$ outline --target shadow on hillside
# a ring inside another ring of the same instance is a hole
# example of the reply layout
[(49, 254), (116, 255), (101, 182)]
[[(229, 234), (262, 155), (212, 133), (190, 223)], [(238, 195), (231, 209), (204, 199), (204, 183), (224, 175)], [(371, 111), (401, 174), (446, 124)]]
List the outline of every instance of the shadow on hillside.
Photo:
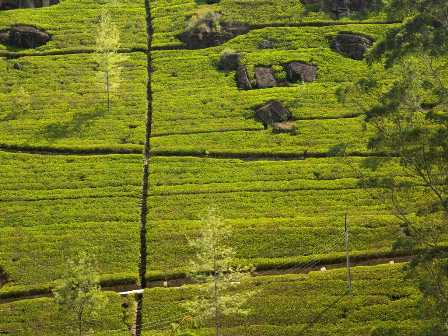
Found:
[(313, 13), (323, 12), (335, 21), (344, 18), (348, 18), (352, 20), (359, 21), (367, 19), (371, 14), (378, 15), (385, 6), (384, 0), (357, 1), (351, 0), (347, 0), (346, 2), (339, 0), (310, 0), (301, 2), (304, 4), (304, 10), (303, 15), (307, 16)]
[(75, 115), (73, 117), (70, 121), (53, 123), (46, 126), (41, 133), (43, 137), (50, 141), (65, 138), (71, 137), (75, 135), (80, 133), (88, 124), (94, 120), (104, 115), (104, 109), (99, 107), (92, 111), (82, 112)]
[(5, 270), (3, 269), (1, 265), (0, 266), (0, 288), (5, 284), (8, 282), (9, 277)]

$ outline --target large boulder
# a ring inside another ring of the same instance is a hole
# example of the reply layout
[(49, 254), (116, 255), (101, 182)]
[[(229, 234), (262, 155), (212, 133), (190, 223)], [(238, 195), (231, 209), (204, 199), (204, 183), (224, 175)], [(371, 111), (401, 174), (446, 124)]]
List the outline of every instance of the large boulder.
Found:
[(255, 75), (256, 83), (257, 87), (261, 89), (264, 88), (269, 88), (277, 86), (277, 82), (274, 75), (274, 71), (269, 67), (256, 67), (255, 70)]
[(311, 82), (316, 80), (317, 76), (317, 66), (300, 62), (291, 62), (286, 65), (287, 74), (289, 82)]
[(14, 47), (27, 49), (30, 48), (36, 48), (45, 44), (49, 42), (51, 38), (49, 34), (32, 26), (18, 25), (10, 28), (9, 30), (0, 32), (0, 42), (9, 46)]
[(7, 10), (23, 8), (34, 8), (45, 7), (57, 4), (59, 3), (59, 0), (0, 0), (0, 10)]
[(252, 89), (252, 87), (248, 74), (247, 69), (244, 65), (240, 65), (237, 70), (236, 73), (236, 78), (237, 86), (239, 89), (246, 90)]
[(267, 128), (267, 125), (272, 125), (276, 123), (280, 123), (288, 121), (292, 119), (292, 115), (290, 111), (283, 106), (282, 103), (276, 100), (272, 100), (260, 106), (255, 109), (255, 119), (260, 122)]
[(233, 38), (238, 35), (246, 33), (250, 30), (249, 26), (242, 24), (222, 22), (220, 20), (220, 15), (215, 13), (211, 13), (199, 19), (196, 23), (186, 31), (178, 36), (179, 39), (186, 44), (187, 48), (192, 49), (200, 49), (220, 45)]
[(357, 60), (362, 60), (364, 57), (368, 49), (372, 46), (373, 42), (372, 40), (364, 36), (359, 35), (351, 33), (338, 33), (331, 42), (331, 48), (335, 51), (347, 57)]

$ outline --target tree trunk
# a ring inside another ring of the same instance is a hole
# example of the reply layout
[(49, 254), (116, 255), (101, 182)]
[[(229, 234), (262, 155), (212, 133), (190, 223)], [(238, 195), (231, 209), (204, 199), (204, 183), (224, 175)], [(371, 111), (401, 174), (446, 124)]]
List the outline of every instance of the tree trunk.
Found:
[(214, 268), (213, 272), (214, 278), (213, 276), (214, 284), (214, 295), (215, 317), (215, 336), (220, 336), (220, 318), (219, 297), (219, 287), (218, 280), (219, 274), (217, 266), (217, 260), (216, 245), (217, 245), (216, 241), (216, 237), (214, 237), (214, 243), (213, 252), (214, 250), (213, 259), (213, 268)]
[(83, 310), (81, 310), (78, 314), (78, 326), (79, 336), (82, 336), (83, 334)]
[[(147, 106), (145, 144), (143, 153), (144, 157), (143, 164), (142, 191), (141, 201), (140, 222), (140, 248), (139, 271), (139, 282), (141, 290), (146, 288), (147, 249), (147, 225), (148, 201), (150, 169), (151, 149), (152, 121), (153, 106), (152, 95), (152, 75), (153, 71), (152, 56), (152, 48), (153, 30), (151, 8), (150, 0), (145, 0), (147, 39)], [(137, 336), (141, 336), (142, 329), (143, 295), (136, 295), (137, 306), (135, 334)]]
[(214, 291), (215, 299), (214, 297), (215, 313), (215, 336), (220, 336), (221, 323), (220, 320), (220, 314), (219, 301), (218, 282), (217, 276), (215, 273), (214, 282)]
[(107, 99), (107, 107), (109, 115), (110, 115), (111, 108), (110, 99), (110, 86), (109, 71), (106, 71), (106, 81)]

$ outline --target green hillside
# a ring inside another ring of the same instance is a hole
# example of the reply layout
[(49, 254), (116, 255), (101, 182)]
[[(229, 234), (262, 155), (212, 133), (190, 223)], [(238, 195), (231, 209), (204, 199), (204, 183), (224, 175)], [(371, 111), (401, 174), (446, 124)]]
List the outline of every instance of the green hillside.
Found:
[[(415, 305), (419, 295), (409, 283), (403, 283), (400, 265), (393, 266), (387, 265), (354, 268), (354, 297), (344, 296), (346, 285), (345, 272), (338, 271), (316, 272), (306, 275), (260, 276), (238, 288), (243, 291), (256, 287), (259, 292), (248, 304), (253, 308), (247, 317), (225, 320), (224, 335), (238, 334), (243, 335), (341, 335), (369, 335), (373, 329), (391, 330), (403, 335), (413, 335), (426, 324), (419, 320)], [(51, 299), (41, 298), (3, 304), (0, 307), (0, 325), (10, 331), (10, 335), (35, 335), (35, 330), (40, 330), (43, 335), (60, 335), (60, 330), (67, 322), (55, 309)], [(182, 315), (181, 301), (195, 294), (196, 286), (186, 286), (179, 288), (164, 289), (166, 288), (148, 289), (146, 293), (144, 323), (147, 327), (144, 335), (168, 335), (167, 327), (172, 322), (178, 321)], [(93, 325), (96, 335), (128, 335), (120, 321), (120, 299), (115, 293), (109, 293), (111, 303), (107, 309)], [(325, 315), (319, 322), (311, 325), (314, 317), (325, 311)], [(199, 335), (209, 335), (209, 329), (201, 329)]]
[[(429, 322), (422, 321), (415, 306), (419, 298), (417, 290), (402, 279), (401, 265), (366, 266), (355, 269), (353, 296), (331, 303), (346, 291), (345, 270), (288, 275), (291, 268), (342, 263), (345, 259), (344, 216), (349, 216), (351, 256), (358, 261), (398, 256), (391, 248), (401, 230), (399, 221), (389, 210), (379, 185), (364, 186), (362, 177), (400, 176), (397, 159), (373, 174), (366, 163), (384, 154), (367, 149), (373, 130), (355, 104), (342, 104), (336, 95), (340, 86), (364, 78), (370, 71), (366, 61), (353, 59), (335, 51), (331, 41), (340, 34), (357, 34), (374, 43), (396, 26), (382, 11), (366, 14), (356, 11), (340, 18), (303, 0), (221, 0), (213, 5), (201, 0), (159, 0), (154, 2), (153, 81), (154, 109), (148, 223), (148, 280), (184, 276), (194, 252), (186, 238), (197, 235), (206, 211), (214, 207), (233, 227), (231, 242), (240, 261), (252, 264), (258, 270), (283, 269), (284, 275), (255, 277), (240, 290), (256, 287), (263, 292), (247, 304), (254, 309), (247, 318), (225, 320), (224, 335), (370, 335), (375, 328), (393, 329), (410, 336)], [(62, 0), (53, 7), (0, 11), (0, 32), (18, 24), (35, 26), (49, 34), (51, 41), (36, 48), (17, 48), (0, 43), (0, 246), (0, 265), (9, 279), (2, 284), (0, 272), (0, 335), (61, 335), (66, 317), (60, 315), (51, 297), (29, 298), (27, 294), (47, 295), (54, 282), (62, 277), (68, 260), (81, 250), (94, 253), (102, 283), (136, 284), (139, 253), (139, 220), (146, 110), (146, 38), (144, 1), (119, 0), (110, 10), (121, 35), (122, 81), (108, 113), (107, 101), (94, 53), (99, 17), (109, 0)], [(241, 62), (251, 78), (260, 65), (280, 69), (278, 76), (286, 76), (283, 67), (293, 61), (317, 66), (317, 79), (311, 82), (299, 81), (270, 88), (245, 90), (238, 89), (235, 70), (223, 71), (218, 66), (222, 53), (230, 50), (241, 54)], [(178, 303), (189, 298), (196, 290), (194, 286), (146, 290), (144, 309), (145, 335), (169, 335), (166, 326), (184, 313)], [(248, 31), (209, 48), (190, 49), (179, 37), (187, 28), (191, 16), (209, 10), (221, 13), (222, 20), (247, 27)], [(254, 119), (255, 108), (276, 99), (291, 112), (296, 133), (276, 133)], [(119, 314), (121, 298), (109, 291), (111, 303), (94, 326), (95, 335), (125, 335)], [(392, 81), (395, 75), (373, 65), (373, 71), (385, 84)], [(324, 316), (311, 326), (306, 325), (323, 309)], [(200, 329), (198, 335), (210, 335), (212, 329)], [(345, 157), (339, 156), (341, 147), (345, 149)]]

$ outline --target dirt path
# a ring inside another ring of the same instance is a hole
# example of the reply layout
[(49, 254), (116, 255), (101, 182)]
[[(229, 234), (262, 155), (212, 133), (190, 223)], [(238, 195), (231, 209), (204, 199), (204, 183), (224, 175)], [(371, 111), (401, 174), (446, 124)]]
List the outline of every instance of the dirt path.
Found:
[[(302, 264), (283, 269), (279, 268), (265, 269), (253, 272), (253, 277), (272, 275), (297, 274), (307, 274), (314, 271), (319, 271), (323, 269), (328, 270), (342, 269), (346, 267), (345, 262), (327, 263), (317, 261), (313, 261), (304, 265)], [(351, 263), (352, 267), (363, 266), (373, 266), (394, 263), (402, 263), (407, 262), (413, 257), (409, 256), (397, 256), (393, 257), (385, 257), (371, 258), (364, 260), (354, 261)], [(180, 277), (165, 281), (163, 280), (155, 280), (147, 282), (147, 288), (167, 287), (171, 288), (180, 287), (189, 284), (193, 284), (192, 280), (186, 277)], [(32, 295), (19, 295), (12, 298), (0, 299), (0, 304), (4, 304), (24, 300), (47, 297), (51, 297), (53, 295), (49, 292)], [(124, 285), (106, 286), (102, 288), (105, 291), (111, 291), (119, 293), (138, 289), (137, 284), (122, 284)]]

